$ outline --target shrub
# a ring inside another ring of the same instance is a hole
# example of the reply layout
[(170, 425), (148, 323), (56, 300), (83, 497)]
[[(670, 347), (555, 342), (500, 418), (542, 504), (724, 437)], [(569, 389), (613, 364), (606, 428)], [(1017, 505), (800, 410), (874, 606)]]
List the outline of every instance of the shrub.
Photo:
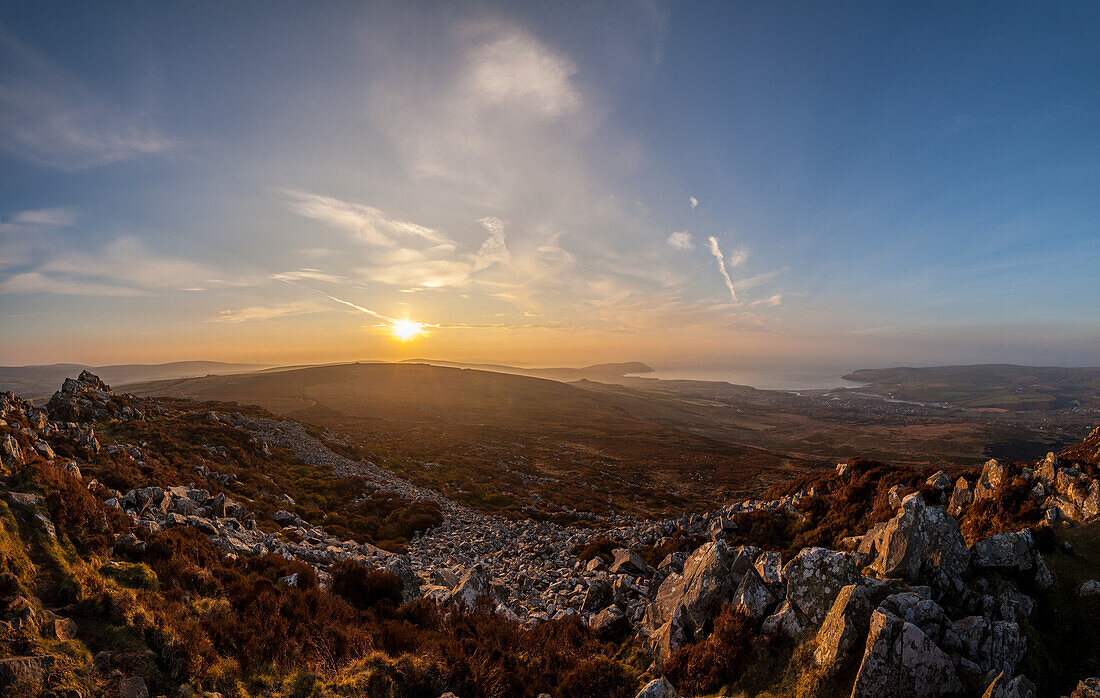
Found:
[(665, 673), (678, 690), (689, 695), (711, 693), (737, 680), (751, 657), (756, 636), (754, 623), (751, 617), (735, 612), (728, 603), (724, 603), (714, 622), (714, 627), (710, 635), (700, 642), (684, 646), (675, 651), (664, 668)]
[(398, 577), (388, 571), (370, 569), (356, 562), (349, 560), (342, 560), (329, 569), (332, 579), (330, 590), (358, 608), (365, 609), (387, 602), (393, 606), (399, 605), (402, 600), (403, 581)]

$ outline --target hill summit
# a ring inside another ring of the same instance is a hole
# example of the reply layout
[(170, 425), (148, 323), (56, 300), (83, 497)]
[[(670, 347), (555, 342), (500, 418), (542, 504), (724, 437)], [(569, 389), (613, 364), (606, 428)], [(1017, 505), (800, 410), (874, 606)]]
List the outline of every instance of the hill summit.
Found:
[(482, 513), (378, 466), (324, 430), (242, 404), (120, 395), (87, 371), (67, 381), (42, 410), (8, 392), (0, 395), (0, 648), (0, 688), (8, 695), (470, 695), (654, 696), (703, 695), (729, 690), (754, 694), (883, 696), (1097, 694), (1100, 654), (1098, 430), (1077, 445), (1028, 464), (991, 461), (953, 480), (943, 472), (858, 459), (775, 486), (767, 495), (672, 518), (641, 519), (622, 514), (585, 515), (572, 525)]

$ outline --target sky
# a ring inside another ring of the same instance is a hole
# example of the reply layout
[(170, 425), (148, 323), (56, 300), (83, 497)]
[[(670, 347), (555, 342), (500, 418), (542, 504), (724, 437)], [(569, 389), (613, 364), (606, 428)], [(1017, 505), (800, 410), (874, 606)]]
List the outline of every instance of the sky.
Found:
[(1100, 4), (1093, 2), (604, 2), (558, 3), (279, 2), (95, 3), (2, 0), (0, 18), (0, 364), (92, 364), (208, 360), (290, 363), (423, 357), (552, 366), (635, 360), (658, 366), (874, 366), (1001, 362), (1100, 366), (1100, 41)]

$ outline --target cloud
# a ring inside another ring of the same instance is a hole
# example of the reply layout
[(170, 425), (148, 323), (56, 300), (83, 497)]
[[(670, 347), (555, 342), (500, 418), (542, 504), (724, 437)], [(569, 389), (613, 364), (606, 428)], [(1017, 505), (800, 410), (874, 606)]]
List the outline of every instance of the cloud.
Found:
[(689, 196), (689, 202), (690, 208), (694, 210), (698, 205), (699, 202), (695, 196)]
[(352, 233), (358, 240), (380, 247), (395, 247), (404, 239), (416, 238), (443, 245), (453, 244), (449, 238), (435, 229), (390, 217), (379, 209), (306, 192), (290, 190), (283, 190), (284, 195), (290, 200), (290, 209), (301, 216), (321, 221), (331, 226)]
[(694, 244), (692, 235), (688, 231), (672, 232), (668, 237), (666, 241), (668, 246), (681, 250), (690, 250), (694, 249)]
[(144, 114), (116, 106), (94, 94), (86, 85), (16, 39), (0, 26), (0, 147), (36, 164), (66, 171), (71, 171), (163, 153), (174, 147), (174, 143), (151, 125)]
[(782, 304), (782, 294), (776, 294), (764, 299), (756, 300), (750, 303), (750, 307), (776, 307)]
[(345, 277), (326, 273), (317, 269), (309, 268), (303, 268), (295, 271), (285, 272), (270, 275), (271, 279), (282, 281), (305, 280), (313, 280), (334, 283), (341, 283), (345, 281)]
[(577, 111), (581, 105), (581, 97), (572, 84), (572, 77), (578, 70), (571, 61), (550, 51), (530, 33), (513, 26), (495, 23), (489, 26), (475, 28), (477, 33), (487, 30), (496, 36), (476, 45), (469, 55), (465, 81), (465, 92), (478, 98), (479, 106), (495, 107), (506, 106), (518, 107), (546, 117), (554, 117)]
[(225, 324), (236, 324), (249, 321), (266, 320), (276, 318), (321, 312), (325, 310), (316, 303), (308, 301), (297, 301), (283, 304), (263, 306), (253, 306), (232, 310), (228, 309), (220, 311), (217, 315), (206, 322)]
[[(720, 249), (717, 239), (712, 235), (708, 240), (710, 252), (715, 258), (717, 262), (719, 270), (726, 284), (732, 299), (736, 302), (738, 300), (732, 280), (727, 270), (726, 261)], [(744, 259), (739, 257), (736, 262), (730, 263), (735, 265)]]
[(39, 226), (58, 227), (73, 226), (75, 219), (75, 213), (68, 209), (62, 208), (50, 208), (24, 211), (17, 213), (11, 218), (11, 222), (15, 224)]
[(0, 291), (8, 293), (31, 293), (44, 292), (67, 295), (91, 295), (124, 296), (144, 295), (151, 291), (202, 287), (202, 283), (211, 283), (210, 272), (203, 266), (189, 261), (167, 257), (150, 252), (139, 239), (122, 236), (94, 253), (65, 250), (38, 264), (34, 269), (9, 277), (0, 283)]

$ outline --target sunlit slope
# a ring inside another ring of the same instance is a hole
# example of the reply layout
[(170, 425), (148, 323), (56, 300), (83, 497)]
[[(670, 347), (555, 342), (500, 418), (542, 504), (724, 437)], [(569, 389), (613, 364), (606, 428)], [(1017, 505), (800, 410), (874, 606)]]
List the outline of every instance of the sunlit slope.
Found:
[(362, 448), (365, 455), (430, 486), (434, 486), (476, 506), (492, 510), (517, 511), (526, 506), (549, 512), (565, 506), (605, 512), (608, 508), (645, 513), (675, 510), (691, 504), (715, 503), (756, 492), (777, 479), (819, 464), (748, 445), (692, 434), (638, 415), (652, 414), (653, 405), (643, 398), (608, 395), (560, 382), (500, 373), (414, 364), (381, 364), (369, 363), (315, 367), (275, 373), (200, 378), (127, 386), (127, 390), (142, 395), (161, 395), (254, 404), (328, 428)]

